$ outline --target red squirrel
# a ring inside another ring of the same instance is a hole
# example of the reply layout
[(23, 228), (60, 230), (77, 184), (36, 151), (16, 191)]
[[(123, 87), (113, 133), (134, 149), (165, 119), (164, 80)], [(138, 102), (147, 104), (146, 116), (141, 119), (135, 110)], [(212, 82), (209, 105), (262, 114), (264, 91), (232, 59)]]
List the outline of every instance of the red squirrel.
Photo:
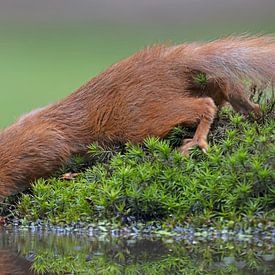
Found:
[[(248, 79), (258, 84), (272, 82), (275, 78), (275, 40), (273, 36), (257, 36), (251, 37), (241, 36), (225, 38), (203, 43), (199, 42), (182, 44), (175, 46), (158, 45), (146, 48), (126, 59), (113, 65), (62, 100), (51, 105), (33, 111), (21, 117), (12, 125), (1, 131), (0, 136), (0, 194), (1, 198), (17, 193), (27, 188), (32, 181), (41, 177), (45, 178), (68, 161), (73, 154), (86, 154), (88, 145), (94, 142), (101, 144), (116, 142), (125, 142), (140, 143), (148, 136), (164, 137), (175, 125), (197, 126), (193, 139), (185, 140), (179, 150), (186, 155), (191, 147), (197, 145), (203, 150), (207, 149), (207, 136), (212, 122), (218, 109), (226, 103), (230, 103), (236, 111), (245, 114), (252, 112), (259, 114), (259, 106), (253, 103), (246, 97), (243, 80)], [(201, 86), (196, 79), (199, 74), (205, 76), (206, 82)]]

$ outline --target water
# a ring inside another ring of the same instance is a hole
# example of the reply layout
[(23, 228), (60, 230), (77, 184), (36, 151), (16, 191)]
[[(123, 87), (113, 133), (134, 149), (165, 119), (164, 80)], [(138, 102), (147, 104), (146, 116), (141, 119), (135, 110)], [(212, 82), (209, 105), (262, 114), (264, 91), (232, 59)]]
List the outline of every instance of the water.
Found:
[(275, 243), (274, 234), (270, 236), (240, 236), (230, 235), (225, 236), (222, 232), (211, 239), (205, 235), (192, 232), (175, 237), (167, 236), (155, 236), (135, 234), (124, 236), (117, 234), (82, 234), (63, 231), (52, 231), (24, 229), (20, 230), (15, 228), (0, 231), (0, 274), (50, 274), (54, 273), (61, 274), (169, 274), (275, 274)]

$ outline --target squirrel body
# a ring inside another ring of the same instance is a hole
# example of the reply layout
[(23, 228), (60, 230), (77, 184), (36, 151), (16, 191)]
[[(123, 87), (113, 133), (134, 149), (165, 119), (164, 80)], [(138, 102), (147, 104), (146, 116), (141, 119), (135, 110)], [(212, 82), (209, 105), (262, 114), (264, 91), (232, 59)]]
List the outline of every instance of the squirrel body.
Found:
[(241, 113), (246, 114), (250, 112), (259, 113), (259, 106), (248, 99), (245, 94), (242, 79), (247, 78), (256, 83), (266, 83), (275, 80), (275, 41), (273, 37), (230, 37), (206, 43), (192, 43), (169, 47), (161, 45), (149, 47), (118, 63), (113, 65), (61, 101), (33, 111), (21, 117), (13, 124), (0, 132), (0, 198), (17, 193), (27, 188), (32, 181), (41, 177), (47, 177), (68, 161), (73, 154), (86, 154), (88, 145), (95, 141), (101, 144), (117, 142), (124, 142), (141, 143), (147, 136), (156, 136), (162, 138), (176, 125), (197, 126), (195, 134), (193, 138), (184, 142), (180, 149), (186, 155), (190, 147), (197, 145), (203, 150), (207, 150), (207, 135), (216, 113), (223, 104), (230, 103), (235, 110)]

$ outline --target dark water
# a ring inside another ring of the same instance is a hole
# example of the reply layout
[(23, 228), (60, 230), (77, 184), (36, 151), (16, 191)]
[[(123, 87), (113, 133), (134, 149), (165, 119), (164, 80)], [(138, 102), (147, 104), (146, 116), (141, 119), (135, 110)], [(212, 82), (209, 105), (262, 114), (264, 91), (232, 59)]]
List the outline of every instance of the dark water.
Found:
[(158, 237), (133, 235), (125, 237), (119, 237), (107, 234), (92, 236), (87, 234), (63, 233), (39, 231), (33, 232), (29, 229), (17, 230), (0, 230), (0, 274), (105, 274), (235, 274), (275, 274), (275, 245), (274, 236), (266, 238), (247, 236), (229, 238), (219, 237), (212, 240), (208, 238), (194, 234), (190, 237)]

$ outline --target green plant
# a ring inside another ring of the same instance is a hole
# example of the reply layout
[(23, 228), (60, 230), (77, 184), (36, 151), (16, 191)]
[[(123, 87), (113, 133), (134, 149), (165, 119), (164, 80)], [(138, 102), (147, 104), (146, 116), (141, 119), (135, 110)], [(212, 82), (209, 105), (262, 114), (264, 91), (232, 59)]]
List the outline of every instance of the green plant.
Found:
[[(264, 214), (266, 219), (273, 220), (275, 195), (274, 184), (275, 179), (274, 170), (274, 143), (275, 139), (274, 130), (275, 126), (274, 113), (270, 114), (269, 119), (257, 121), (242, 118), (227, 108), (221, 111), (209, 135), (209, 149), (206, 154), (197, 148), (191, 149), (189, 157), (184, 157), (174, 146), (178, 145), (182, 138), (192, 133), (187, 129), (179, 126), (172, 130), (165, 141), (152, 137), (146, 139), (143, 145), (127, 144), (123, 147), (105, 148), (93, 143), (89, 148), (93, 165), (84, 170), (71, 180), (67, 180), (57, 177), (46, 180), (41, 179), (35, 182), (31, 192), (22, 196), (17, 205), (16, 216), (31, 220), (41, 219), (56, 223), (67, 223), (79, 221), (91, 222), (106, 219), (112, 219), (122, 222), (129, 220), (153, 221), (157, 220), (172, 224), (189, 222), (199, 225), (206, 223), (215, 223), (221, 219), (237, 222), (244, 217), (258, 217)], [(269, 104), (274, 104), (269, 101), (265, 110), (270, 110)]]

